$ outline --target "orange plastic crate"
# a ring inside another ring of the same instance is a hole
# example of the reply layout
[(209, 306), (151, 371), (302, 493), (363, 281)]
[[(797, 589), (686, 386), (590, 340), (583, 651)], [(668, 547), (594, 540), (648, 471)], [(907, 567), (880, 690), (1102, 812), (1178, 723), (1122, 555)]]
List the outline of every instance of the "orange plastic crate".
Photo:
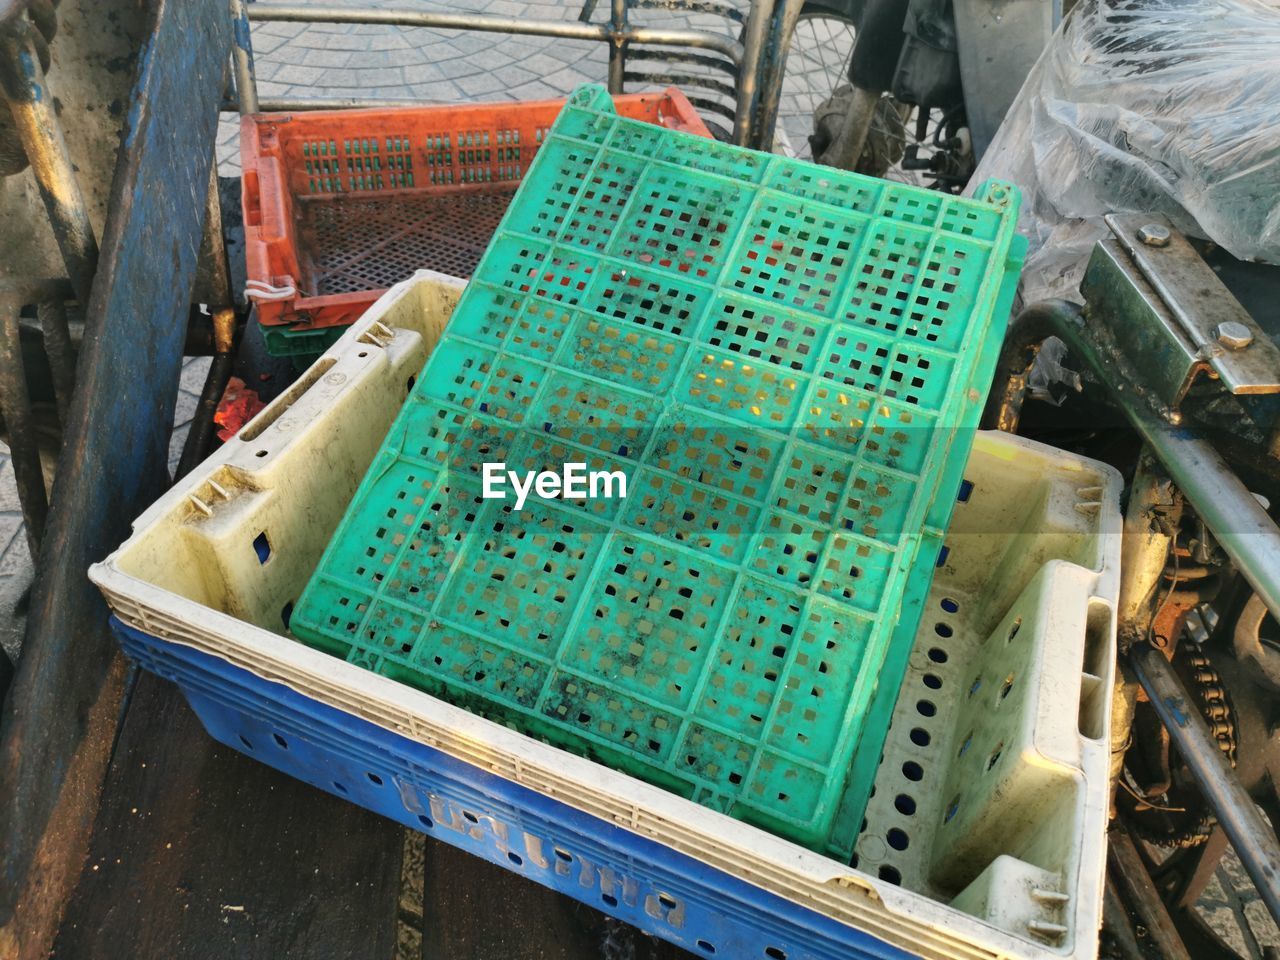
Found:
[[(253, 288), (275, 287), (275, 299), (258, 298), (258, 321), (302, 331), (350, 324), (390, 286), (424, 267), (468, 278), (484, 251), (522, 177), (565, 101), (540, 101), (264, 114), (241, 119), (242, 191), (248, 280)], [(674, 86), (660, 93), (621, 95), (613, 98), (619, 115), (707, 137), (711, 135), (688, 100)]]

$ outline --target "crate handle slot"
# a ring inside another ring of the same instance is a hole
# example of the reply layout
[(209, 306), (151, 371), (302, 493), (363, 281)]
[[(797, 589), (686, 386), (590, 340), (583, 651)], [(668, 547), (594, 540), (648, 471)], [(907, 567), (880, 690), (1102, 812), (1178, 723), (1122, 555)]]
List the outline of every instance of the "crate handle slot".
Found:
[(280, 184), (289, 182), (280, 171), (280, 161), (273, 156), (266, 156), (259, 160), (259, 173), (265, 172), (268, 176), (257, 190), (257, 203), (262, 239), (277, 241), (289, 236), (289, 216), (285, 202), (287, 198)]
[(260, 179), (257, 171), (246, 169), (242, 176), (242, 206), (245, 226), (260, 227), (262, 222), (260, 194)]
[(1089, 606), (1086, 621), (1078, 720), (1078, 730), (1081, 736), (1097, 741), (1103, 736), (1106, 705), (1111, 692), (1106, 684), (1107, 657), (1111, 632), (1112, 612), (1108, 604), (1094, 600)]
[(240, 432), (238, 436), (241, 441), (248, 443), (256, 439), (315, 384), (337, 361), (331, 357), (323, 357), (318, 361), (284, 393), (255, 416)]

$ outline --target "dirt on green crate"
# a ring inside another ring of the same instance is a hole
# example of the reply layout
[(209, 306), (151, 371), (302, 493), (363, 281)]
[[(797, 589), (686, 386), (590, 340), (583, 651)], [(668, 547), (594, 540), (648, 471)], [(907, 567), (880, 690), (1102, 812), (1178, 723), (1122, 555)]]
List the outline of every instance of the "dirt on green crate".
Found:
[[(945, 527), (979, 413), (980, 385), (989, 380), (1020, 261), (1014, 187), (990, 183), (969, 200), (745, 150), (616, 116), (603, 89), (588, 87), (560, 114), (293, 614), (292, 630), (304, 643), (347, 650), (347, 659), (819, 850), (828, 842), (857, 750), (878, 752), (885, 728), (876, 683), (897, 686), (905, 660), (890, 645), (912, 642), (898, 611), (919, 609), (937, 558), (918, 554), (926, 526)], [(485, 464), (536, 474), (562, 455), (595, 469), (622, 469), (629, 483), (626, 499), (572, 500), (546, 494), (522, 504), (485, 495)]]

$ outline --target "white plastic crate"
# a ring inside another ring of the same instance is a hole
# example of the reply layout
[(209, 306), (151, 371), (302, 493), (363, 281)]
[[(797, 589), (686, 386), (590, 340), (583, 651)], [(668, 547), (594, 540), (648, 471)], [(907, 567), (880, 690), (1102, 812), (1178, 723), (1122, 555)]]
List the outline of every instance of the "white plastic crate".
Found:
[[(138, 519), (132, 538), (90, 572), (121, 622), (163, 642), (193, 648), (571, 807), (700, 861), (727, 878), (744, 882), (921, 957), (960, 958), (1096, 957), (1104, 873), (1110, 709), (1119, 554), (1119, 476), (1104, 465), (1002, 434), (979, 434), (915, 646), (852, 868), (294, 642), (284, 634), (289, 612), (461, 291), (461, 282), (424, 272), (392, 289), (283, 396)], [(683, 911), (661, 909), (645, 929), (707, 953), (714, 946), (682, 926)], [(421, 813), (421, 800), (402, 786), (406, 810)]]

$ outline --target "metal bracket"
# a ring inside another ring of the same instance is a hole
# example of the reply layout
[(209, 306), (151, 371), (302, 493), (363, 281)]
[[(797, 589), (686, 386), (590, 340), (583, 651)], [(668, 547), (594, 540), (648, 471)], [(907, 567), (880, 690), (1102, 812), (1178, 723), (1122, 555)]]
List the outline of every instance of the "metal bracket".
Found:
[(1091, 309), (1125, 320), (1108, 324), (1120, 348), (1138, 365), (1157, 399), (1175, 411), (1196, 378), (1204, 372), (1217, 378), (1232, 395), (1280, 394), (1280, 351), (1184, 237), (1162, 215), (1118, 214), (1104, 217), (1115, 238), (1098, 242), (1080, 288)]

